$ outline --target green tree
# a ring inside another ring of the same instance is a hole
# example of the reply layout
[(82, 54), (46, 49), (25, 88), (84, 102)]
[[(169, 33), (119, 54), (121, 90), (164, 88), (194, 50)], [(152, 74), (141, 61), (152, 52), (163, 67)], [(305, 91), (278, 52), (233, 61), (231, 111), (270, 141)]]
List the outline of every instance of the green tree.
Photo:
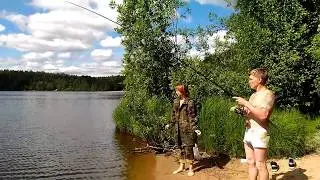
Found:
[(175, 46), (172, 40), (173, 34), (171, 30), (176, 10), (182, 3), (177, 0), (125, 0), (118, 8), (119, 13), (118, 22), (122, 25), (117, 30), (124, 38), (123, 42), (122, 42), (125, 48), (124, 59), (124, 69), (123, 73), (126, 77), (125, 82), (125, 88), (128, 96), (132, 93), (139, 91), (144, 94), (150, 96), (156, 96), (170, 98), (171, 94), (170, 87), (170, 78), (172, 69), (175, 63), (174, 52), (173, 50)]
[(18, 71), (0, 70), (0, 90), (41, 90), (39, 91), (47, 90), (51, 91), (57, 89), (60, 91), (66, 90), (69, 91), (73, 90), (92, 91), (116, 91), (123, 90), (123, 84), (124, 76), (115, 76), (94, 78), (89, 76), (75, 76), (63, 74), (54, 74), (42, 72), (22, 71)]
[(319, 59), (310, 53), (310, 47), (315, 36), (319, 25), (319, 9), (318, 0), (285, 0), (281, 1), (275, 0), (238, 0), (236, 7), (237, 12), (231, 16), (227, 23), (230, 33), (236, 40), (235, 46), (238, 57), (237, 62), (241, 62), (246, 64), (248, 69), (259, 67), (265, 67), (269, 70), (271, 78), (270, 83), (271, 88), (276, 92), (278, 105), (282, 107), (297, 107), (304, 112), (316, 113), (320, 113), (320, 101), (319, 88), (317, 78), (319, 79), (320, 68)]

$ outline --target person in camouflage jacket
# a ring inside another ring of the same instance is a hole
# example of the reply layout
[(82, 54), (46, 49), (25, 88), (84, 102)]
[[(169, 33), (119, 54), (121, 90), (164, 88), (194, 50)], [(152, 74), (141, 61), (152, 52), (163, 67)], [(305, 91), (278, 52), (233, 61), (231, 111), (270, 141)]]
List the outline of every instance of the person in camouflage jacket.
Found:
[(179, 149), (180, 149), (180, 166), (177, 170), (172, 173), (176, 174), (184, 170), (185, 164), (189, 164), (189, 170), (188, 175), (190, 176), (194, 175), (193, 168), (194, 155), (193, 148), (196, 142), (197, 138), (197, 133), (201, 133), (197, 128), (197, 121), (196, 119), (197, 113), (195, 105), (193, 101), (189, 99), (189, 94), (188, 90), (185, 85), (177, 85), (176, 88), (176, 92), (179, 98), (174, 100), (173, 105), (171, 122), (169, 126), (174, 127), (175, 133), (175, 139)]

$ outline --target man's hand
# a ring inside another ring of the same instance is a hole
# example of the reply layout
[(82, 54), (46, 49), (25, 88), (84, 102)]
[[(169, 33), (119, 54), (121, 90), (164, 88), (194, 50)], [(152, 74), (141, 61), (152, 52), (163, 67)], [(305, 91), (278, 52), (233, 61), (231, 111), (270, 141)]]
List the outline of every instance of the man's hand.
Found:
[(248, 101), (241, 97), (232, 97), (234, 100), (235, 98), (235, 100), (239, 105), (247, 107), (247, 105)]
[(230, 108), (230, 111), (234, 112), (239, 115), (243, 116), (247, 115), (247, 111), (245, 111), (245, 107), (235, 106), (234, 106)]
[(243, 107), (243, 109), (246, 115), (247, 114), (248, 115), (251, 111), (246, 107)]
[(196, 132), (197, 136), (200, 136), (201, 135), (201, 131), (199, 130), (195, 130), (195, 134)]

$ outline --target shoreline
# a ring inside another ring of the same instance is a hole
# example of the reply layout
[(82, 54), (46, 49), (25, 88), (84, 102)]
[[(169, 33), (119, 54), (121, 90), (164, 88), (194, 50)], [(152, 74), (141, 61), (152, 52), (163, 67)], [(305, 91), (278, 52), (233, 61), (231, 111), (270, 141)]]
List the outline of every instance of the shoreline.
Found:
[[(164, 154), (157, 154), (149, 152), (139, 153), (130, 152), (127, 157), (127, 161), (125, 177), (130, 180), (139, 180), (143, 179), (154, 180), (186, 180), (184, 179), (193, 180), (248, 180), (247, 163), (241, 163), (239, 158), (231, 158), (226, 155), (215, 156), (207, 157), (195, 162), (195, 175), (191, 177), (187, 176), (187, 170), (181, 173), (174, 175), (171, 173), (179, 167), (179, 163), (174, 153), (170, 155)], [(279, 159), (271, 158), (267, 160), (267, 164), (270, 180), (320, 180), (320, 175), (319, 171), (320, 167), (320, 153), (314, 153), (295, 159), (297, 166), (294, 170), (290, 170), (288, 166), (288, 159), (283, 158)], [(127, 136), (124, 136), (123, 142), (129, 143), (129, 149), (133, 149), (136, 147), (144, 147), (147, 143), (139, 138), (127, 133), (123, 133)], [(279, 171), (275, 173), (271, 172), (270, 161), (276, 161), (280, 167)]]
[[(204, 159), (196, 162), (195, 167), (195, 175), (191, 177), (187, 177), (187, 170), (181, 173), (174, 175), (172, 173), (179, 165), (177, 160), (173, 156), (157, 155), (151, 153), (147, 154), (143, 154), (137, 155), (134, 163), (129, 168), (127, 179), (134, 180), (142, 179), (159, 180), (165, 179), (168, 180), (181, 180), (185, 179), (196, 180), (248, 180), (247, 167), (247, 163), (241, 163), (239, 159), (234, 158), (230, 159), (224, 159), (224, 157), (215, 157), (208, 159)], [(318, 172), (320, 168), (320, 154), (310, 154), (296, 160), (298, 166), (293, 170), (288, 169), (288, 159), (269, 159), (267, 163), (270, 179), (275, 180), (316, 180), (320, 179), (320, 175)], [(275, 161), (279, 164), (280, 168), (279, 172), (273, 173), (271, 172), (270, 161)]]

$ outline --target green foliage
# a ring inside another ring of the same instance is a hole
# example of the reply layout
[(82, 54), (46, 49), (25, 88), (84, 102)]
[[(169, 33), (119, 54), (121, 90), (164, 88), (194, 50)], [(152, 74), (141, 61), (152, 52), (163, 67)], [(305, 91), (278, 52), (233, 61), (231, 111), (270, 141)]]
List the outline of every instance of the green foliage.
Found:
[(301, 156), (305, 154), (309, 151), (307, 147), (307, 142), (308, 138), (313, 137), (314, 133), (310, 132), (310, 136), (308, 136), (307, 126), (310, 121), (308, 121), (306, 116), (303, 115), (296, 110), (288, 110), (286, 111), (275, 111), (272, 116), (271, 121), (273, 123), (270, 127), (271, 133), (269, 155), (277, 157), (297, 157)]
[[(229, 154), (233, 157), (239, 157), (244, 156), (243, 142), (244, 130), (244, 118), (239, 116), (234, 113), (229, 111), (230, 107), (235, 105), (233, 101), (220, 97), (212, 97), (204, 101), (201, 111), (198, 125), (203, 134), (198, 139), (201, 148), (210, 153), (216, 152)], [(318, 151), (320, 146), (319, 142), (320, 136), (320, 119), (311, 119), (295, 110), (289, 110), (283, 111), (275, 110), (271, 118), (270, 133), (271, 138), (270, 142), (269, 157), (298, 157), (311, 152)], [(164, 126), (168, 123), (171, 113), (171, 106), (169, 101), (159, 99), (155, 97), (145, 101), (141, 108), (143, 112), (141, 112), (142, 116), (138, 116), (128, 109), (129, 104), (128, 100), (124, 97), (114, 112), (113, 116), (118, 128), (136, 135), (155, 144), (162, 144), (165, 142), (173, 142), (172, 133), (164, 130)]]
[(237, 62), (245, 63), (249, 69), (260, 67), (266, 67), (270, 73), (270, 87), (276, 92), (278, 105), (281, 107), (296, 107), (305, 112), (318, 114), (320, 111), (319, 79), (320, 65), (319, 61), (315, 58), (317, 50), (313, 51), (315, 56), (311, 55), (309, 48), (313, 41), (315, 46), (317, 40), (313, 38), (317, 33), (320, 12), (316, 0), (309, 0), (303, 1), (295, 0), (291, 1), (263, 0), (238, 0), (236, 7), (238, 11), (227, 21), (227, 25), (230, 35), (234, 36), (236, 42), (234, 47), (238, 57)]
[[(318, 30), (318, 34), (315, 35), (312, 41), (312, 43), (309, 49), (309, 51), (312, 55), (317, 61), (317, 66), (320, 66), (319, 63), (320, 65), (320, 27)], [(315, 78), (313, 82), (314, 82), (314, 85), (316, 89), (316, 93), (320, 94), (320, 75), (319, 70), (316, 78)]]
[(314, 36), (312, 42), (310, 49), (310, 53), (318, 60), (320, 61), (320, 32)]
[(313, 152), (313, 151), (320, 152), (320, 117), (312, 119), (310, 119), (306, 125), (306, 130), (308, 134), (307, 143), (306, 141), (307, 150)]
[(132, 127), (134, 120), (133, 121), (134, 115), (133, 113), (129, 111), (129, 103), (127, 99), (126, 98), (122, 98), (120, 102), (113, 112), (113, 118), (116, 124), (116, 126), (120, 131), (124, 132), (128, 132), (132, 133)]
[(172, 84), (183, 83), (188, 85), (190, 90), (191, 98), (195, 101), (198, 106), (199, 110), (200, 110), (202, 104), (207, 97), (214, 96), (223, 96), (227, 95), (236, 96), (244, 96), (250, 93), (248, 88), (247, 81), (247, 74), (243, 72), (239, 66), (235, 66), (234, 61), (229, 61), (227, 57), (230, 52), (230, 50), (219, 55), (211, 55), (202, 60), (195, 58), (186, 59), (185, 63), (188, 65), (184, 68), (177, 69), (172, 76)]
[[(215, 151), (227, 153), (233, 156), (240, 156), (244, 154), (243, 147), (244, 119), (228, 111), (235, 103), (222, 98), (226, 96), (247, 96), (251, 93), (247, 86), (248, 70), (259, 67), (267, 67), (270, 76), (269, 87), (276, 92), (279, 111), (274, 112), (272, 119), (270, 156), (299, 156), (315, 150), (317, 146), (311, 144), (316, 141), (319, 133), (312, 124), (319, 121), (312, 121), (307, 117), (295, 110), (287, 111), (280, 111), (287, 108), (291, 109), (295, 108), (305, 113), (316, 114), (320, 113), (320, 94), (319, 25), (319, 7), (316, 0), (296, 0), (286, 1), (268, 0), (238, 0), (235, 6), (236, 11), (229, 19), (221, 18), (212, 25), (205, 28), (200, 27), (194, 30), (184, 29), (177, 30), (185, 39), (186, 43), (178, 48), (172, 40), (176, 30), (174, 26), (176, 10), (184, 4), (177, 0), (158, 1), (154, 0), (128, 0), (118, 6), (119, 15), (118, 22), (122, 25), (117, 30), (124, 38), (123, 43), (125, 50), (124, 58), (125, 96), (114, 113), (114, 118), (119, 128), (132, 133), (155, 143), (161, 143), (171, 138), (167, 132), (162, 129), (170, 117), (170, 101), (172, 94), (172, 90), (177, 83), (188, 84), (192, 99), (196, 101), (199, 110), (200, 126), (203, 134), (200, 138), (200, 144), (208, 151)], [(228, 41), (215, 41), (215, 52), (210, 54), (208, 50), (209, 36), (221, 29), (228, 30)], [(185, 53), (191, 48), (203, 50), (206, 54), (205, 59), (189, 58)], [(198, 37), (198, 43), (191, 42), (194, 37)], [(212, 13), (210, 19), (218, 19)]]
[[(163, 141), (168, 141), (168, 142), (173, 140), (171, 135), (169, 131), (164, 130), (164, 126), (169, 122), (171, 115), (171, 103), (167, 100), (162, 100), (155, 97), (148, 99), (144, 99), (139, 110), (133, 111), (130, 110), (130, 104), (127, 98), (124, 97), (113, 113), (113, 117), (115, 121), (117, 126), (120, 130), (129, 132), (138, 136), (154, 144), (160, 144), (165, 142)], [(140, 111), (140, 114), (136, 114), (137, 111)]]
[[(165, 108), (171, 107), (170, 103), (172, 91), (171, 90), (171, 76), (177, 61), (174, 55), (175, 43), (171, 40), (173, 36), (172, 27), (176, 13), (175, 9), (182, 5), (181, 1), (173, 0), (162, 1), (152, 0), (127, 0), (117, 7), (119, 12), (118, 21), (121, 25), (117, 28), (117, 32), (124, 37), (122, 43), (125, 48), (123, 63), (124, 63), (124, 71), (122, 72), (126, 77), (124, 82), (125, 86), (125, 96), (115, 112), (114, 117), (118, 127), (141, 137), (155, 143), (163, 142), (165, 137), (163, 132), (164, 122), (169, 121), (170, 110)], [(130, 118), (121, 119), (128, 114), (130, 114)], [(122, 126), (124, 123), (126, 126)]]
[(205, 148), (206, 151), (212, 151), (230, 154), (232, 156), (241, 156), (244, 152), (242, 138), (243, 140), (244, 128), (244, 119), (238, 116), (234, 113), (229, 111), (230, 107), (234, 106), (234, 103), (231, 102), (220, 97), (214, 97), (206, 100), (203, 105), (200, 113), (199, 126), (201, 130), (202, 134), (199, 141), (201, 146)]
[[(206, 100), (203, 105), (200, 114), (199, 126), (202, 132), (200, 143), (207, 151), (213, 151), (225, 153), (238, 157), (244, 155), (243, 143), (244, 129), (244, 119), (234, 113), (229, 111), (229, 108), (235, 105), (235, 103), (220, 97), (214, 97)], [(318, 147), (319, 143), (313, 144), (316, 140), (315, 135), (320, 132), (317, 128), (319, 128), (320, 120), (311, 120), (307, 117), (296, 110), (290, 110), (286, 111), (275, 111), (271, 117), (270, 134), (271, 137), (270, 142), (269, 156), (274, 157), (297, 157), (316, 150)]]
[(54, 90), (63, 91), (118, 91), (123, 89), (123, 85), (122, 85), (124, 77), (122, 76), (100, 77), (95, 78), (87, 76), (75, 76), (63, 74), (54, 74), (41, 72), (21, 71), (11, 71), (5, 70), (0, 72), (0, 90), (14, 91), (21, 90), (27, 90), (50, 91)]
[(170, 31), (170, 29), (174, 20), (175, 8), (178, 8), (181, 4), (181, 2), (174, 0), (168, 0), (164, 2), (155, 0), (127, 0), (118, 6), (119, 15), (118, 18), (118, 22), (122, 25), (116, 31), (124, 37), (125, 37), (122, 43), (125, 47), (124, 60), (124, 69), (123, 73), (126, 77), (125, 82), (125, 91), (145, 91), (150, 96), (156, 96), (165, 97), (169, 99), (171, 95), (170, 84), (170, 76), (176, 60), (174, 57), (174, 51), (175, 45), (171, 39), (173, 35)]

